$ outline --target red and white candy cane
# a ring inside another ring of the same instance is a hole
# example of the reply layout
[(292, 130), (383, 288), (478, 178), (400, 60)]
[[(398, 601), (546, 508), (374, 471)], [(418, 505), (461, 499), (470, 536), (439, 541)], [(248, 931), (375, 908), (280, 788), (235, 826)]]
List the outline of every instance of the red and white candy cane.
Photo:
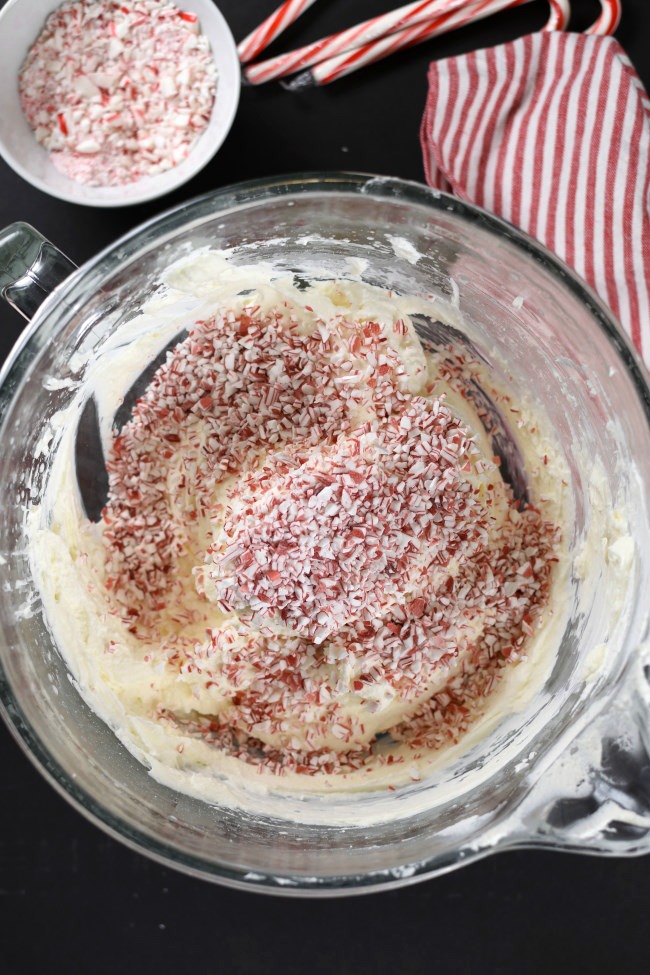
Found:
[(593, 25), (584, 32), (588, 34), (608, 35), (613, 33), (620, 22), (622, 9), (622, 5), (621, 0), (600, 0), (602, 9), (600, 15)]
[[(327, 84), (366, 65), (388, 56), (396, 51), (422, 42), (430, 38), (505, 9), (520, 5), (527, 0), (477, 0), (451, 14), (446, 14), (424, 23), (411, 26), (361, 46), (356, 49), (318, 63), (309, 72), (304, 72), (285, 86), (292, 90), (312, 85)], [(570, 18), (570, 8), (568, 0), (549, 0), (551, 12), (543, 31), (565, 30)]]
[(550, 14), (549, 19), (542, 29), (544, 32), (555, 31), (564, 31), (568, 26), (571, 15), (570, 5), (569, 0), (549, 0), (550, 10)]
[(253, 84), (259, 84), (291, 74), (315, 64), (354, 49), (393, 32), (452, 14), (461, 9), (473, 7), (479, 0), (417, 0), (397, 9), (370, 19), (292, 51), (249, 66), (245, 72), (246, 80)]
[(314, 0), (287, 0), (282, 5), (243, 40), (238, 46), (238, 52), (241, 63), (246, 63), (252, 60), (316, 1)]

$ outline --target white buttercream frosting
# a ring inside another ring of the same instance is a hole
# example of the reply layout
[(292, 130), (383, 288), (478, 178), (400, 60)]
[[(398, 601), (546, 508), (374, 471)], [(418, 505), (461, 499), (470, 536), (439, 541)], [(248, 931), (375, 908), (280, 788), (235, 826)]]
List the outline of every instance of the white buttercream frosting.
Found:
[[(226, 678), (206, 681), (204, 672), (170, 659), (169, 641), (154, 642), (130, 631), (105, 589), (107, 574), (104, 528), (86, 519), (76, 481), (74, 455), (76, 423), (89, 390), (96, 398), (105, 454), (111, 451), (113, 417), (132, 382), (164, 346), (182, 330), (224, 308), (231, 314), (252, 305), (270, 311), (285, 307), (300, 323), (299, 332), (311, 336), (321, 324), (344, 316), (354, 322), (378, 322), (402, 367), (404, 392), (430, 399), (443, 397), (451, 413), (472, 431), (480, 456), (491, 462), (493, 449), (473, 405), (452, 382), (441, 387), (439, 361), (425, 352), (409, 322), (413, 313), (444, 319), (443, 309), (429, 300), (399, 297), (356, 280), (319, 281), (304, 290), (270, 266), (235, 266), (223, 255), (206, 251), (177, 263), (165, 274), (165, 286), (136, 318), (103, 345), (100, 355), (86, 367), (83, 387), (66, 412), (56, 417), (41, 439), (43, 454), (55, 451), (45, 499), (30, 517), (30, 554), (48, 625), (85, 700), (160, 781), (210, 801), (236, 803), (267, 793), (301, 796), (364, 791), (381, 793), (435, 773), (509, 718), (526, 709), (549, 675), (568, 614), (566, 551), (558, 547), (549, 603), (515, 663), (502, 669), (495, 687), (460, 740), (435, 749), (415, 749), (406, 742), (390, 745), (399, 761), (385, 763), (385, 747), (379, 745), (360, 767), (307, 776), (290, 769), (281, 775), (227, 753), (207, 735), (196, 733), (196, 721), (221, 716), (233, 707), (233, 687)], [(340, 698), (340, 713), (362, 730), (354, 744), (366, 747), (378, 734), (410, 719), (424, 700), (441, 691), (463, 668), (461, 654), (434, 671), (420, 695), (406, 700), (382, 680), (358, 693), (354, 659), (331, 651), (319, 665)], [(219, 518), (199, 518), (189, 532), (189, 555), (181, 560), (187, 574), (182, 589), (190, 617), (174, 623), (175, 604), (162, 611), (165, 633), (193, 640), (211, 673), (218, 673), (222, 660), (204, 634), (234, 628), (235, 640), (243, 640), (236, 613), (222, 613), (216, 601), (214, 579), (206, 577), (205, 554), (223, 529)], [(512, 406), (516, 440), (524, 461), (532, 500), (548, 522), (563, 526), (570, 515), (570, 501), (559, 488), (564, 478), (564, 458), (544, 420), (521, 401), (514, 406), (476, 365), (476, 373), (504, 412)], [(508, 516), (507, 493), (493, 466), (474, 462), (468, 476), (472, 488), (493, 502), (494, 533)], [(291, 742), (303, 748), (315, 731), (301, 718), (258, 737), (280, 751)], [(607, 561), (620, 567), (630, 564), (630, 545), (622, 523), (604, 543)], [(220, 512), (237, 486), (230, 475), (218, 483), (212, 500)], [(315, 736), (319, 746), (341, 751), (341, 741), (328, 725)], [(357, 405), (353, 424), (377, 424), (366, 400)], [(584, 667), (587, 676), (600, 667), (599, 649), (595, 647)], [(265, 808), (284, 815), (285, 809), (272, 803)], [(396, 321), (408, 323), (404, 331), (392, 328)], [(184, 457), (182, 442), (175, 457)]]

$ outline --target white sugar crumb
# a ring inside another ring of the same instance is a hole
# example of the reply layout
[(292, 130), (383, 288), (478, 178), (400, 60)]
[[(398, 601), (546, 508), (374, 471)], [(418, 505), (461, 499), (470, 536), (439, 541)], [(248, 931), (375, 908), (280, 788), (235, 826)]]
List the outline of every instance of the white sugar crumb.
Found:
[(406, 879), (412, 877), (416, 872), (417, 868), (417, 864), (406, 864), (401, 866), (392, 868), (389, 874), (397, 879)]

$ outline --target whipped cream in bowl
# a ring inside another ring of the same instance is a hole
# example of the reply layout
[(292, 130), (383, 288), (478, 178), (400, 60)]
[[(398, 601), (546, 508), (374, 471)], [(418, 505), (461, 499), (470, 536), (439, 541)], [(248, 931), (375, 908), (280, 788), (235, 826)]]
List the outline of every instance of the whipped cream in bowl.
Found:
[[(72, 290), (59, 296), (71, 323), (67, 347), (36, 357), (38, 397), (49, 400), (31, 463), (18, 473), (26, 503), (19, 525), (25, 584), (18, 624), (43, 651), (27, 664), (25, 683), (48, 692), (33, 699), (30, 724), (48, 718), (64, 740), (51, 764), (75, 799), (120, 837), (189, 870), (237, 884), (322, 890), (403, 882), (500, 845), (538, 838), (539, 824), (522, 819), (544, 776), (622, 681), (643, 622), (636, 594), (644, 579), (639, 544), (647, 525), (641, 464), (628, 426), (643, 414), (606, 408), (621, 392), (611, 383), (608, 338), (576, 355), (586, 302), (533, 265), (522, 244), (472, 221), (476, 212), (417, 187), (360, 179), (339, 187), (253, 188), (222, 200), (217, 214), (200, 209), (144, 240), (128, 241), (91, 302), (76, 306)], [(486, 245), (505, 248), (499, 263)], [(618, 374), (630, 392), (628, 367)]]

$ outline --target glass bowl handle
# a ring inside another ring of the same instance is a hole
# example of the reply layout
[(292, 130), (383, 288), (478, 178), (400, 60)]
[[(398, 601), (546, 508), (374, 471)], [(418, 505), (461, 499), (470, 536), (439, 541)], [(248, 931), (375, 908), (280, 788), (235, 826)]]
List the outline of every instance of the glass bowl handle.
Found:
[(76, 269), (75, 265), (60, 251), (29, 224), (22, 222), (17, 222), (0, 231), (0, 297), (27, 319), (31, 319), (47, 296)]
[(614, 855), (631, 855), (650, 852), (650, 642), (646, 642), (633, 656), (613, 697), (593, 720), (583, 727), (576, 737), (560, 746), (560, 754), (549, 762), (509, 823), (504, 825), (501, 839), (504, 846), (548, 846)]

